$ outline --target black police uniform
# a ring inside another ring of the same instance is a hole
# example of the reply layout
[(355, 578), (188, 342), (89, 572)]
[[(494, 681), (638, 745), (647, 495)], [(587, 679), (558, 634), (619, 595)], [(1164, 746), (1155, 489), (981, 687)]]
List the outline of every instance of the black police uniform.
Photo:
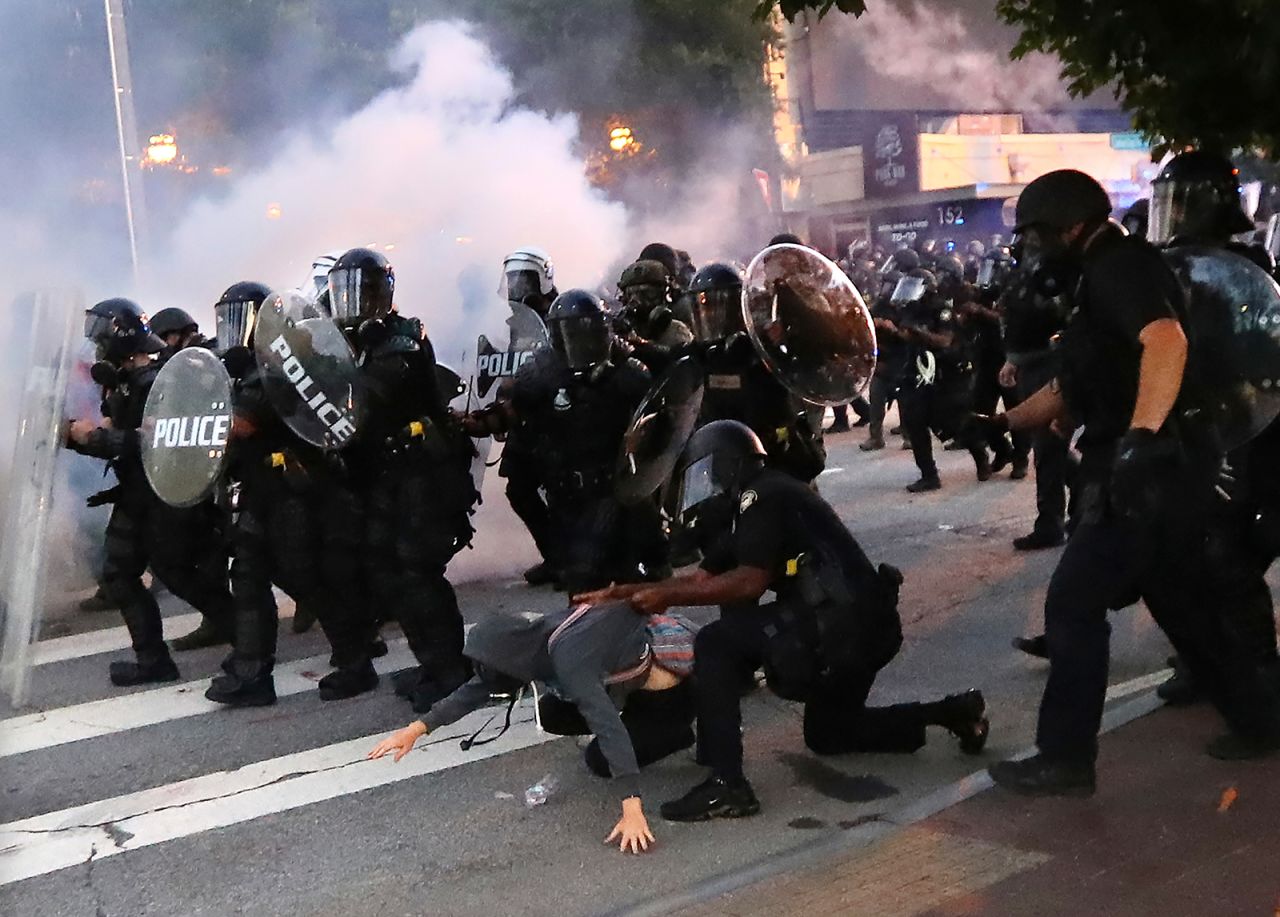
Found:
[(120, 374), (118, 384), (106, 393), (102, 410), (112, 427), (93, 430), (86, 445), (74, 446), (75, 451), (109, 461), (120, 485), (105, 535), (105, 556), (102, 583), (105, 592), (121, 609), (139, 665), (146, 667), (170, 665), (158, 604), (141, 581), (147, 567), (172, 593), (201, 612), (215, 627), (230, 629), (234, 609), (227, 581), (227, 553), (217, 509), (208, 501), (189, 508), (172, 508), (155, 496), (143, 472), (138, 431), (148, 394), (161, 365), (156, 361)]
[(540, 462), (539, 476), (545, 486), (553, 536), (553, 561), (570, 593), (606, 586), (611, 582), (636, 582), (641, 563), (649, 570), (665, 564), (666, 546), (656, 505), (646, 500), (633, 507), (625, 507), (614, 497), (614, 473), (621, 442), (635, 410), (649, 389), (650, 376), (638, 362), (603, 363), (586, 372), (572, 372), (558, 351), (548, 348), (519, 370), (510, 396), (513, 412), (532, 434)]
[[(1066, 315), (1058, 300), (1036, 294), (1030, 279), (1019, 275), (997, 302), (1002, 315), (1007, 358), (1017, 369), (1015, 391), (1005, 393), (1006, 403), (1011, 407), (1023, 402), (1057, 377), (1059, 361), (1052, 342), (1065, 323)], [(1034, 531), (1053, 540), (1061, 538), (1065, 529), (1067, 504), (1066, 493), (1069, 477), (1073, 474), (1069, 441), (1051, 430), (1043, 429), (1029, 433), (1014, 433), (1014, 446), (1018, 453), (1025, 455), (1028, 448), (1032, 451), (1035, 471), (1037, 516)]]
[[(860, 752), (911, 752), (925, 745), (926, 705), (910, 703), (878, 708), (864, 704), (877, 674), (896, 654), (903, 639), (896, 605), (900, 574), (888, 567), (875, 568), (831, 507), (808, 487), (780, 471), (765, 469), (748, 482), (739, 499), (732, 535), (709, 554), (703, 566), (714, 574), (743, 565), (767, 571), (778, 600), (765, 606), (723, 609), (721, 618), (699, 630), (695, 644), (695, 681), (699, 761), (710, 766), (716, 776), (729, 780), (742, 777), (740, 693), (743, 684), (763, 664), (771, 688), (782, 697), (805, 701), (804, 734), (806, 745), (817, 754)], [(819, 626), (827, 637), (825, 643), (817, 637)]]
[[(900, 334), (877, 328), (877, 345), (879, 350), (869, 392), (869, 434), (872, 439), (882, 439), (884, 418), (888, 407), (895, 399), (907, 369), (909, 346)], [(897, 327), (903, 319), (903, 310), (892, 303), (889, 295), (880, 296), (871, 309), (872, 318), (890, 321)]]
[[(901, 326), (918, 328), (936, 334), (951, 334), (952, 346), (945, 348), (934, 348), (922, 342), (913, 342), (908, 349), (906, 373), (899, 395), (904, 431), (909, 438), (914, 459), (923, 479), (936, 480), (939, 473), (934, 459), (931, 433), (935, 433), (944, 441), (958, 435), (972, 405), (974, 377), (971, 341), (960, 327), (950, 302), (937, 296), (928, 296), (904, 306)], [(969, 450), (980, 470), (988, 462), (984, 445), (970, 444)], [(934, 364), (933, 381), (926, 381), (919, 367), (931, 354)]]
[[(1211, 605), (1202, 602), (1193, 585), (1204, 572), (1203, 534), (1197, 527), (1210, 500), (1218, 455), (1186, 417), (1196, 395), (1194, 376), (1189, 367), (1178, 402), (1160, 435), (1178, 447), (1180, 458), (1158, 462), (1137, 482), (1113, 491), (1113, 467), (1135, 406), (1142, 348), (1137, 336), (1153, 321), (1180, 317), (1184, 294), (1155, 249), (1115, 228), (1105, 228), (1086, 250), (1072, 314), (1062, 338), (1061, 386), (1071, 414), (1082, 422), (1078, 524), (1050, 580), (1045, 604), (1046, 640), (1051, 667), (1040, 709), (1036, 741), (1045, 759), (1090, 767), (1094, 762), (1107, 682), (1109, 629), (1107, 612), (1142, 598), (1199, 683), (1205, 686), (1234, 730), (1255, 736), (1271, 727), (1272, 705), (1264, 703), (1255, 671)], [(1141, 499), (1141, 512), (1121, 512)]]
[(468, 678), (469, 670), (462, 655), (463, 627), (456, 596), (445, 574), (448, 562), (472, 540), (471, 512), (478, 498), (470, 468), (475, 451), (468, 437), (451, 421), (436, 381), (434, 351), (419, 321), (393, 312), (380, 321), (385, 332), (375, 346), (365, 347), (360, 358), (371, 406), (358, 442), (343, 452), (353, 483), (365, 504), (364, 572), (377, 616), (397, 619), (426, 678), (434, 683), (434, 691), (443, 697)]
[[(237, 495), (232, 534), (231, 586), (236, 608), (234, 649), (222, 668), (233, 681), (218, 686), (228, 692), (271, 675), (275, 660), (278, 618), (272, 585), (278, 585), (301, 608), (315, 615), (330, 643), (336, 668), (357, 671), (368, 666), (371, 634), (367, 597), (361, 567), (361, 505), (348, 485), (340, 461), (299, 440), (287, 428), (267, 399), (257, 367), (234, 382), (233, 397), (236, 416), (253, 432), (233, 440), (229, 476)], [(321, 694), (327, 696), (329, 686), (321, 679)]]

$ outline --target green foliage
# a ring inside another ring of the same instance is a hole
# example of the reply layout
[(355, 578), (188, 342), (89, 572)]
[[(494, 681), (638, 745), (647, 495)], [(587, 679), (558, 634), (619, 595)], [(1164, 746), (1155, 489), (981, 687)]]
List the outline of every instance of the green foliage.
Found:
[(1170, 146), (1195, 145), (1224, 149), (1259, 147), (1280, 150), (1280, 14), (1272, 0), (1136, 0), (1103, 4), (1087, 0), (999, 0), (996, 11), (1004, 21), (1022, 30), (1012, 54), (1015, 58), (1035, 50), (1053, 53), (1062, 61), (1062, 76), (1074, 96), (1109, 88), (1133, 116), (1136, 128)]
[(758, 0), (755, 15), (758, 19), (766, 19), (776, 4), (787, 20), (793, 22), (800, 12), (808, 10), (815, 11), (820, 18), (833, 10), (858, 16), (866, 12), (866, 0), (780, 0), (776, 3), (771, 0)]

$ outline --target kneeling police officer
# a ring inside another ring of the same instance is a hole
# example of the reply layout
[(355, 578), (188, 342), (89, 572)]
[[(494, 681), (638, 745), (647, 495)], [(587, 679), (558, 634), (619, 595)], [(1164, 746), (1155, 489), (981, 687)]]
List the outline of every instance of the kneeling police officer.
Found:
[[(678, 475), (682, 521), (696, 530), (706, 559), (699, 572), (651, 585), (616, 586), (577, 598), (590, 602), (626, 598), (640, 613), (657, 614), (674, 605), (721, 605), (721, 619), (699, 630), (694, 649), (698, 760), (711, 768), (711, 776), (680, 799), (661, 806), (662, 817), (678, 822), (755, 815), (760, 806), (743, 772), (740, 701), (742, 685), (762, 665), (773, 693), (804, 704), (805, 745), (818, 754), (861, 752), (913, 752), (925, 744), (926, 725), (941, 725), (960, 738), (963, 751), (976, 754), (984, 746), (988, 730), (982, 693), (973, 691), (932, 702), (869, 708), (865, 703), (877, 673), (895, 656), (903, 640), (897, 606), (901, 574), (889, 565), (874, 566), (828, 503), (807, 486), (785, 473), (765, 467), (765, 449), (750, 428), (733, 421), (716, 421), (697, 430), (682, 455)], [(755, 603), (770, 589), (778, 600), (762, 607)]]

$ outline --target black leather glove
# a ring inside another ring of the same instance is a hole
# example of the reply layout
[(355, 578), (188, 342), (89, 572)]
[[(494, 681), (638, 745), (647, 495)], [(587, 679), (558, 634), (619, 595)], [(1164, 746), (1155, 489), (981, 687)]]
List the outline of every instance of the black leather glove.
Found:
[(86, 507), (93, 508), (114, 503), (118, 500), (121, 490), (120, 485), (116, 485), (111, 488), (99, 491), (89, 496), (86, 500)]
[(1121, 518), (1136, 519), (1151, 518), (1159, 508), (1160, 498), (1177, 467), (1180, 453), (1179, 445), (1173, 437), (1142, 429), (1134, 429), (1127, 432), (1120, 442), (1112, 469), (1110, 496), (1111, 507)]

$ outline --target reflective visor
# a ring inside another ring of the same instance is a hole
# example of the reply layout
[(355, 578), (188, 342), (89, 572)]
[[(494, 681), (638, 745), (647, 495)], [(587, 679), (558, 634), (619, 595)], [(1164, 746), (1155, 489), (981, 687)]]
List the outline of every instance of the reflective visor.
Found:
[(85, 316), (84, 331), (84, 337), (89, 340), (95, 341), (113, 335), (114, 323), (111, 318), (88, 311)]
[(722, 340), (732, 332), (742, 330), (742, 307), (740, 290), (736, 288), (705, 290), (694, 295), (691, 309), (694, 335), (699, 341), (708, 342)]
[(565, 318), (554, 323), (563, 346), (566, 363), (573, 370), (585, 370), (604, 362), (608, 357), (610, 345), (610, 337), (609, 330), (602, 318), (596, 317)]
[(217, 347), (218, 353), (225, 353), (233, 347), (239, 346), (250, 347), (257, 314), (257, 304), (252, 301), (221, 302), (215, 306), (215, 322)]
[(537, 296), (541, 294), (541, 282), (538, 274), (530, 270), (511, 270), (504, 275), (504, 289), (498, 292), (505, 293), (506, 301), (517, 302), (524, 302), (526, 296)]
[(362, 268), (335, 268), (328, 273), (329, 306), (332, 318), (340, 324), (353, 324), (362, 317), (361, 302)]
[(980, 264), (977, 275), (976, 282), (979, 287), (987, 287), (991, 286), (996, 274), (996, 261), (993, 259), (984, 259)]
[(920, 277), (908, 276), (900, 279), (891, 296), (891, 301), (904, 303), (917, 301), (923, 298), (925, 290), (925, 280)]
[(684, 514), (705, 501), (724, 492), (723, 485), (718, 481), (714, 472), (714, 453), (700, 458), (687, 467), (681, 479), (679, 513)]

